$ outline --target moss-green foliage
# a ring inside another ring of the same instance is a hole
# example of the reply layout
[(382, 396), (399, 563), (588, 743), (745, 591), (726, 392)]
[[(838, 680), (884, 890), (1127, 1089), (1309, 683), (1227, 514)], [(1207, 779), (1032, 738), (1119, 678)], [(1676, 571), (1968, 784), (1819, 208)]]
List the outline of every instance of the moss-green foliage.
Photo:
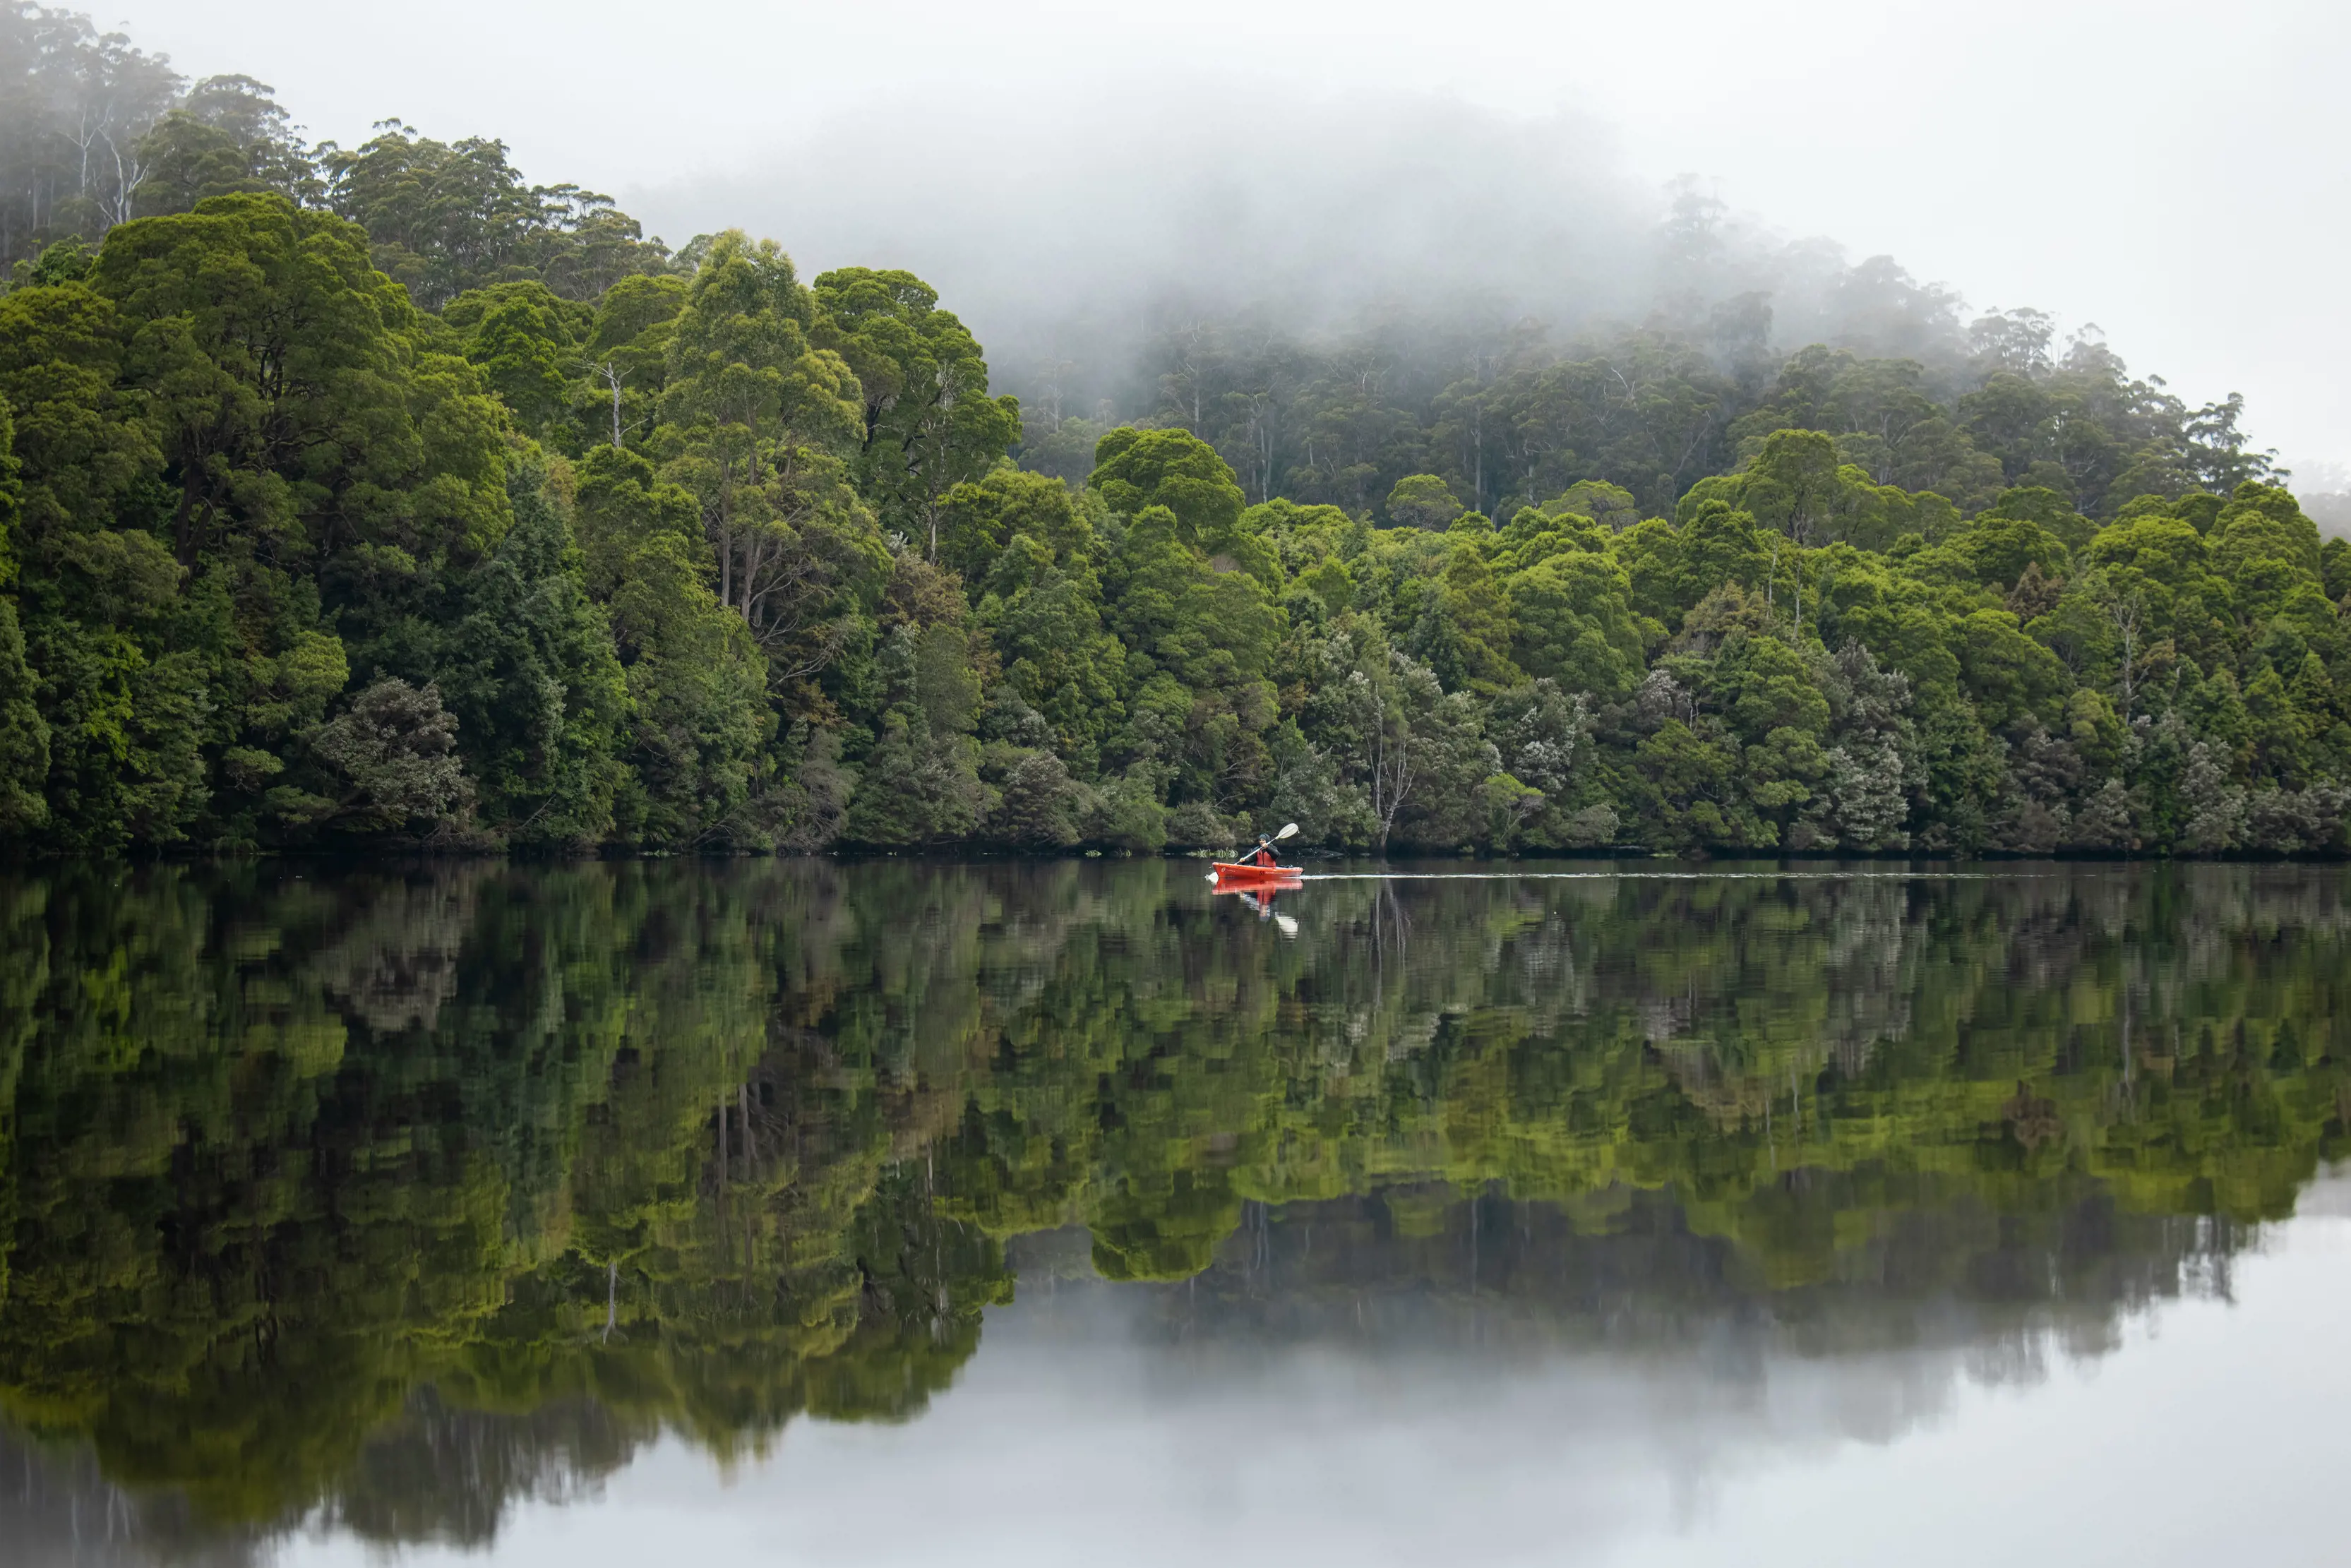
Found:
[[(1899, 359), (1814, 345), (1778, 354), (1752, 302), (1667, 298), (1648, 323), (1550, 346), (1524, 323), (1430, 330), (1458, 302), (1419, 301), (1386, 337), (1307, 343), (1203, 319), (1150, 344), (1107, 402), (1134, 423), (1064, 417), (1059, 381), (1031, 431), (964, 321), (917, 276), (861, 266), (806, 279), (777, 243), (729, 230), (670, 252), (593, 192), (528, 183), (496, 140), (437, 141), (390, 121), (358, 148), (303, 147), (263, 85), (237, 77), (185, 84), (159, 58), (8, 11), (14, 96), (0, 340), (0, 850), (78, 853), (413, 843), (555, 852), (981, 845), (1036, 851), (1221, 846), (1295, 818), (1328, 847), (2095, 853), (2341, 853), (2351, 798), (2351, 548), (2326, 547), (2227, 402), (2192, 410), (2085, 335), (2061, 354), (2030, 309), (1959, 323), (1948, 298), (1874, 261), (1850, 281), (1906, 327)], [(318, 739), (387, 680), (438, 696), (466, 774), (439, 815), (380, 811)], [(42, 121), (88, 78), (148, 183), (112, 194)], [(915, 688), (970, 692), (946, 719)]]

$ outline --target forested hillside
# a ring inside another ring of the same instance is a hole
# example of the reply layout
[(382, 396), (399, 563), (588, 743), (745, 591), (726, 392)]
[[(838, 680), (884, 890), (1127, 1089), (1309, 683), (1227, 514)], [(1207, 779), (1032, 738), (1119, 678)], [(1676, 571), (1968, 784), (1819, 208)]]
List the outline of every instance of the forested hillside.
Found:
[(1325, 847), (1844, 851), (2338, 852), (2351, 793), (2351, 554), (2316, 531), (2228, 402), (2191, 408), (2085, 332), (2062, 346), (2036, 311), (1979, 317), (1881, 258), (1838, 271), (1815, 344), (1782, 342), (1770, 294), (1721, 261), (1717, 209), (1685, 191), (1660, 219), (1656, 311), (1641, 322), (1563, 335), (1431, 302), (1309, 335), (1243, 314), (1168, 317), (1143, 360), (1019, 368), (1025, 408), (936, 292), (908, 272), (848, 267), (805, 278), (776, 243), (727, 232), (669, 249), (595, 193), (528, 183), (495, 141), (441, 141), (392, 121), (359, 148), (307, 144), (257, 81), (181, 77), (75, 15), (0, 4), (0, 841), (48, 853), (415, 843), (508, 850), (1206, 846), (1289, 818)]

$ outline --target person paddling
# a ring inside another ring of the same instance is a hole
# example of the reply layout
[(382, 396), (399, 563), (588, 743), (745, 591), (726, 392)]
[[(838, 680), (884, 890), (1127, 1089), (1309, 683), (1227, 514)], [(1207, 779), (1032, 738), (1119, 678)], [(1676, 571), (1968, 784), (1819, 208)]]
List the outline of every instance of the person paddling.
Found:
[(1287, 839), (1298, 831), (1297, 824), (1291, 823), (1285, 826), (1279, 833), (1272, 835), (1260, 834), (1257, 849), (1239, 863), (1265, 869), (1280, 869), (1280, 864), (1272, 846), (1280, 840)]

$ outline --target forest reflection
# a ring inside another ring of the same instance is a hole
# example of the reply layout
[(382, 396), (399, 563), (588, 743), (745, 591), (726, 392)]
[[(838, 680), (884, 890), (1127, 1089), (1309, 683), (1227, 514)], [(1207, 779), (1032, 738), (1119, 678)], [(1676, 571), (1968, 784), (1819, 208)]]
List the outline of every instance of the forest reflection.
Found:
[(0, 881), (0, 1528), (36, 1562), (242, 1562), (297, 1526), (380, 1542), (488, 1542), (517, 1500), (576, 1497), (669, 1433), (731, 1463), (766, 1452), (790, 1421), (914, 1418), (980, 1348), (984, 1312), (1049, 1288), (1120, 1297), (1123, 1332), (1192, 1344), (1451, 1347), (1672, 1357), (1924, 1355), (1980, 1375), (2027, 1375), (2049, 1354), (2098, 1354), (2149, 1303), (2227, 1288), (2231, 1260), (2345, 1145), (2351, 915), (2339, 867), (2045, 865), (1898, 876), (1881, 866), (1692, 878), (1582, 864), (1572, 878), (1317, 882), (1281, 901), (1296, 932), (1203, 886), (1188, 862), (928, 863), (899, 861), (89, 867)]

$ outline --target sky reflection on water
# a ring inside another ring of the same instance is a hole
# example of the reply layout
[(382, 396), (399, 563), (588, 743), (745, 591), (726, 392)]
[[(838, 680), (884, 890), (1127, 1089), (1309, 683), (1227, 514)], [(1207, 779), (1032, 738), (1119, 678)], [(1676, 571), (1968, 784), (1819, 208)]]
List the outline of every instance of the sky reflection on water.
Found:
[[(2351, 1359), (2339, 1354), (2343, 1301), (2351, 1301), (2351, 1178), (2314, 1195), (2339, 1210), (2289, 1221), (2238, 1266), (2234, 1300), (2184, 1301), (2132, 1319), (2111, 1354), (1986, 1365), (1965, 1345), (1839, 1358), (1772, 1354), (1732, 1367), (1708, 1356), (1420, 1349), (1394, 1338), (1285, 1346), (1166, 1344), (1140, 1322), (1147, 1310), (1110, 1286), (1066, 1290), (992, 1313), (985, 1353), (921, 1420), (904, 1426), (806, 1424), (729, 1477), (685, 1443), (663, 1441), (587, 1503), (524, 1506), (500, 1535), (497, 1561), (523, 1565), (741, 1560), (796, 1563), (1549, 1563), (1979, 1565), (1986, 1562), (2318, 1563), (2340, 1560), (2341, 1412), (2351, 1398)], [(311, 1537), (288, 1549), (289, 1564), (380, 1563), (372, 1550)], [(404, 1557), (416, 1564), (477, 1563), (479, 1555), (455, 1549)]]

